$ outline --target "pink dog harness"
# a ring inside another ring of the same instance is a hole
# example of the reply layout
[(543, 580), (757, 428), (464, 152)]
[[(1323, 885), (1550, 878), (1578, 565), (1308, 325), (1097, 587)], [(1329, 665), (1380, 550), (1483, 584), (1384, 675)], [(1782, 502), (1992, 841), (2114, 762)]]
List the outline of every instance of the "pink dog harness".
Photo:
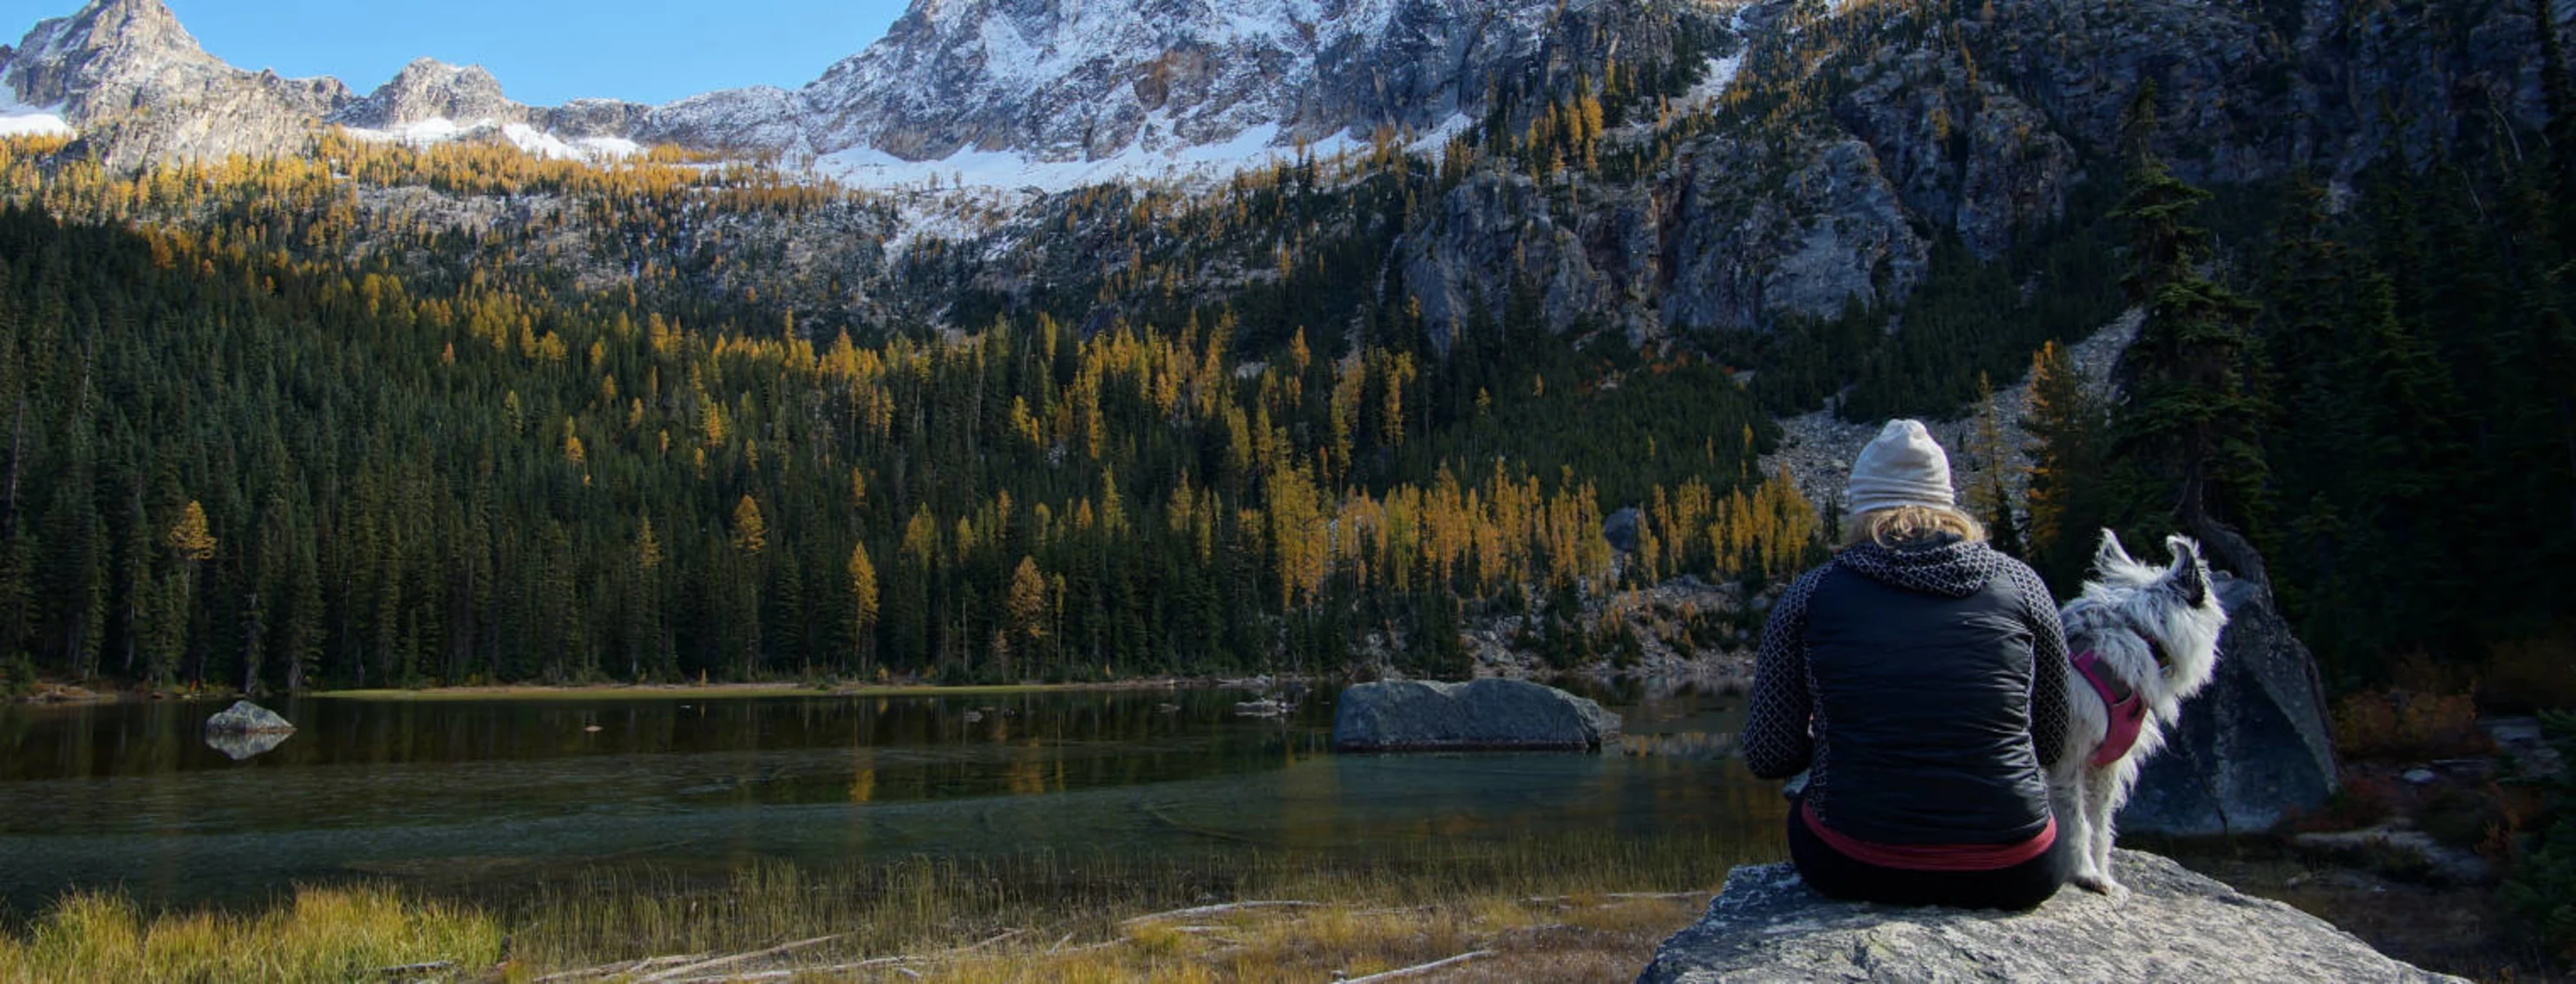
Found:
[(2101, 698), (2108, 712), (2108, 728), (2105, 738), (2090, 760), (2091, 767), (2103, 767), (2117, 761), (2133, 747), (2140, 734), (2147, 710), (2141, 696), (2102, 672), (2096, 652), (2087, 650), (2074, 656), (2071, 662)]

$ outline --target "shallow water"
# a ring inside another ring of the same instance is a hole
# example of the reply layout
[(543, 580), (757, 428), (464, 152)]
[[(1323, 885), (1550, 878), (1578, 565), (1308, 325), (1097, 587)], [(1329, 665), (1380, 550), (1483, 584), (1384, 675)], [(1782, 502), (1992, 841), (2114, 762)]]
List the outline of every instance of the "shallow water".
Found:
[(1741, 701), (1703, 694), (1597, 693), (1628, 720), (1624, 746), (1602, 754), (1336, 755), (1329, 752), (1332, 694), (1309, 695), (1282, 721), (1234, 716), (1244, 691), (1206, 689), (862, 697), (570, 698), (418, 701), (304, 697), (269, 702), (300, 729), (275, 749), (238, 762), (203, 742), (200, 727), (224, 702), (130, 703), (67, 708), (0, 707), (0, 900), (23, 917), (73, 887), (116, 887), (150, 903), (256, 903), (293, 884), (368, 877), (484, 892), (561, 873), (627, 865), (721, 873), (769, 859), (821, 864), (932, 856), (991, 859), (1029, 852), (1113, 852), (1158, 859), (1246, 850), (1322, 855), (1460, 840), (1503, 840), (1571, 833), (1642, 837), (1700, 833), (1754, 839), (1781, 816), (1773, 785), (1751, 779), (1731, 752)]

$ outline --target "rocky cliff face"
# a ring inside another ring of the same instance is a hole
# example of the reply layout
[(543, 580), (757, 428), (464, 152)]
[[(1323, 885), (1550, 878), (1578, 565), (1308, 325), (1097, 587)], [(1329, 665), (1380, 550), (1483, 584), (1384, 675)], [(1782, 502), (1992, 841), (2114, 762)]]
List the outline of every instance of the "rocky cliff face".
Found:
[(311, 121), (348, 100), (346, 87), (331, 79), (290, 80), (268, 73), (237, 70), (206, 53), (159, 0), (95, 0), (76, 15), (42, 22), (0, 60), (0, 77), (22, 103), (59, 108), (112, 166), (128, 166), (163, 157), (219, 157), (235, 153), (267, 154), (302, 145)]
[(2186, 179), (2219, 185), (2277, 179), (2302, 170), (2339, 182), (2395, 152), (2415, 166), (2459, 153), (2510, 152), (2506, 127), (2535, 127), (2543, 116), (2536, 25), (2526, 5), (2421, 4), (2400, 8), (2330, 2), (2113, 4), (2042, 0), (1959, 9), (1947, 4), (1827, 4), (1811, 0), (1774, 0), (1733, 10), (1725, 48), (1764, 114), (1740, 113), (1673, 151), (1671, 165), (1625, 190), (1593, 190), (1575, 230), (1496, 178), (1453, 193), (1434, 232), (1411, 240), (1405, 271), (1436, 328), (1464, 324), (1462, 300), (1479, 289), (1490, 302), (1511, 282), (1541, 287), (1551, 328), (1565, 328), (1582, 311), (1607, 324), (1689, 330), (1764, 329), (1786, 315), (1817, 316), (1902, 299), (1925, 273), (1931, 238), (1953, 232), (1972, 255), (1993, 259), (2029, 232), (2066, 215), (2075, 187), (2116, 173), (2131, 103), (2150, 82), (2157, 93), (2157, 148)]

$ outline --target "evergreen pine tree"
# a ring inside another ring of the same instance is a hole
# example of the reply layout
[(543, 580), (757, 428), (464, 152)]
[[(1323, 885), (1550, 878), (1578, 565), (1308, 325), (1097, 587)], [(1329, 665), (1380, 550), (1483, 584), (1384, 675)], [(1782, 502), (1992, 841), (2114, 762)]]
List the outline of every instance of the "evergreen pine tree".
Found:
[(2261, 404), (2255, 392), (2249, 325), (2256, 308), (2202, 272), (2212, 258), (2211, 234), (2191, 220), (2209, 194), (2174, 177), (2152, 150), (2155, 89), (2143, 87), (2131, 113), (2133, 162), (2127, 179), (2128, 195), (2116, 215), (2129, 225), (2131, 269), (2123, 281), (2133, 301), (2146, 308), (2146, 325), (2120, 364), (2128, 398), (2115, 433), (2113, 453), (2139, 460), (2170, 493), (2170, 515), (2203, 543), (2212, 558), (2247, 577), (2269, 581), (2261, 559), (2241, 531), (2259, 516), (2266, 466), (2260, 440)]

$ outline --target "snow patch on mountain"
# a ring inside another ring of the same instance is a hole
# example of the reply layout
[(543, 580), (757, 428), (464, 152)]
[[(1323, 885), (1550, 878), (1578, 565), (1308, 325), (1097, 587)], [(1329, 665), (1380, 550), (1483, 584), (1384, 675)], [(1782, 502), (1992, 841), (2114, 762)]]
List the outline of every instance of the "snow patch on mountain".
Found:
[(569, 140), (524, 124), (510, 124), (502, 128), (504, 138), (521, 149), (548, 158), (563, 159), (614, 160), (641, 153), (645, 149), (635, 141), (616, 137), (582, 137)]
[(39, 107), (27, 105), (14, 97), (5, 86), (0, 86), (0, 137), (47, 136), (76, 136), (76, 130), (65, 121), (62, 107)]
[[(1015, 152), (967, 150), (936, 160), (909, 161), (864, 145), (817, 158), (813, 170), (843, 184), (868, 189), (943, 187), (1029, 193), (1055, 193), (1103, 183), (1160, 181), (1192, 186), (1211, 185), (1241, 171), (1295, 161), (1301, 153), (1319, 161), (1364, 150), (1369, 142), (1342, 133), (1301, 147), (1283, 139), (1280, 125), (1267, 123), (1245, 129), (1226, 141), (1201, 144), (1170, 142), (1151, 148), (1141, 141), (1110, 157), (1085, 161), (1051, 161)], [(1440, 155), (1450, 138), (1473, 124), (1465, 115), (1456, 115), (1409, 143), (1408, 152)]]
[(1730, 87), (1743, 66), (1745, 57), (1740, 47), (1735, 53), (1722, 57), (1708, 58), (1703, 78), (1687, 92), (1682, 101), (1683, 105), (1695, 108), (1711, 108)]
[(585, 137), (568, 140), (522, 123), (498, 124), (487, 118), (463, 125), (441, 116), (381, 129), (343, 126), (342, 131), (355, 139), (380, 143), (399, 143), (416, 148), (425, 148), (436, 144), (496, 135), (510, 144), (532, 154), (553, 159), (601, 161), (619, 159), (641, 153), (644, 148), (633, 140), (611, 137)]

